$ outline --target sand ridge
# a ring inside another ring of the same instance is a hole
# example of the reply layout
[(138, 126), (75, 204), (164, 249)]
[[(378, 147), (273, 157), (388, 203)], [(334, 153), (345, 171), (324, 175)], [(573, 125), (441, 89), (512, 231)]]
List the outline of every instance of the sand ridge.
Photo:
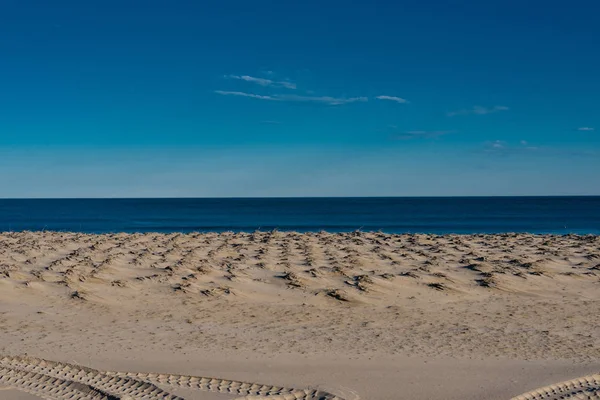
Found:
[(498, 291), (543, 294), (576, 282), (587, 289), (594, 289), (600, 278), (600, 240), (595, 236), (565, 236), (509, 234), (501, 235), (440, 236), (430, 235), (390, 235), (379, 233), (360, 233), (334, 234), (326, 233), (305, 234), (276, 232), (206, 234), (136, 234), (90, 235), (66, 233), (0, 233), (0, 280), (14, 284), (49, 290), (62, 288), (72, 299), (101, 301), (102, 293), (112, 294), (120, 291), (123, 296), (140, 293), (167, 290), (211, 297), (241, 296), (248, 300), (285, 293), (288, 299), (294, 297), (285, 289), (294, 289), (305, 294), (327, 297), (340, 301), (381, 304), (389, 294), (399, 291), (414, 292), (425, 289), (472, 296)]

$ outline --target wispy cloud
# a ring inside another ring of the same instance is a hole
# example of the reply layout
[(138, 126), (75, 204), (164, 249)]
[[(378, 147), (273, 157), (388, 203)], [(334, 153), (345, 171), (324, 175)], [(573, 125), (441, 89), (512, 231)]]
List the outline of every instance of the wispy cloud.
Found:
[(217, 90), (214, 92), (221, 95), (236, 96), (246, 97), (264, 100), (277, 100), (277, 99), (271, 96), (259, 95), (255, 94), (236, 91), (227, 91)]
[(498, 140), (497, 140), (493, 142), (488, 145), (493, 149), (504, 149), (507, 147), (506, 142)]
[(493, 141), (484, 143), (484, 152), (496, 154), (501, 155), (509, 155), (520, 154), (538, 151), (540, 147), (530, 145), (527, 141), (521, 140), (518, 145), (512, 145), (504, 141), (500, 140)]
[(537, 158), (541, 157), (550, 158), (554, 161), (559, 160), (567, 161), (570, 157), (599, 159), (600, 152), (588, 148), (574, 147), (538, 145), (534, 145), (524, 139), (517, 142), (509, 142), (501, 140), (482, 142), (479, 146), (472, 148), (473, 152), (480, 155), (484, 155), (485, 159), (488, 160), (504, 158)]
[(484, 107), (482, 106), (475, 106), (469, 109), (464, 109), (456, 111), (448, 112), (447, 116), (451, 117), (461, 115), (484, 115), (509, 110), (509, 107), (503, 106)]
[(591, 127), (581, 127), (576, 129), (579, 131), (594, 131), (595, 129)]
[(365, 97), (355, 97), (347, 98), (341, 97), (319, 96), (312, 96), (290, 95), (276, 95), (275, 97), (281, 101), (304, 102), (309, 102), (326, 104), (331, 105), (339, 105), (358, 102), (367, 102), (369, 98)]
[(384, 95), (380, 96), (377, 96), (376, 99), (382, 100), (386, 100), (393, 101), (398, 103), (405, 104), (409, 102), (405, 99), (399, 97), (393, 96), (389, 96)]
[(228, 91), (216, 90), (215, 93), (222, 95), (239, 96), (264, 100), (290, 102), (302, 102), (317, 103), (331, 105), (339, 105), (357, 102), (365, 102), (369, 99), (365, 97), (357, 97), (347, 98), (341, 97), (319, 96), (282, 95), (278, 94), (274, 95), (259, 95), (250, 93), (235, 91)]
[(280, 87), (290, 89), (296, 89), (296, 84), (292, 82), (284, 81), (276, 81), (269, 79), (254, 77), (246, 75), (227, 75), (226, 77), (228, 78), (242, 80), (248, 82), (257, 84), (261, 86), (268, 87)]
[(404, 131), (392, 136), (393, 139), (401, 140), (405, 140), (423, 138), (430, 139), (457, 132), (454, 130), (435, 130), (431, 131), (419, 130), (413, 130), (411, 131)]

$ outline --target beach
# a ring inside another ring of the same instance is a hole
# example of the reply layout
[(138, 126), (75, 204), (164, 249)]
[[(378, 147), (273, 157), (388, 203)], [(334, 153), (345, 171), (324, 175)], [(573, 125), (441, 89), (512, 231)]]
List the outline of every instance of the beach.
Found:
[[(481, 235), (416, 235), (367, 232), (335, 233), (302, 233), (273, 231), (249, 233), (95, 234), (51, 232), (0, 232), (0, 355), (9, 357), (0, 362), (0, 367), (21, 371), (35, 367), (44, 359), (71, 365), (73, 369), (89, 367), (101, 375), (109, 371), (174, 374), (190, 377), (208, 377), (330, 393), (341, 399), (508, 399), (546, 385), (600, 372), (600, 236), (511, 234)], [(231, 399), (242, 396), (234, 383), (219, 383), (223, 393), (206, 393), (187, 386), (156, 382), (157, 387), (186, 399)], [(2, 399), (35, 399), (15, 390), (0, 391)]]

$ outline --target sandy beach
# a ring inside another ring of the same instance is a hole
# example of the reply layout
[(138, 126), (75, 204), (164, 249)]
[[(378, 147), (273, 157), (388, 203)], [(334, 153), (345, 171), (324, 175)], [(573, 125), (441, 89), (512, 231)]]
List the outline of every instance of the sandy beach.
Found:
[[(37, 382), (38, 395), (61, 379), (63, 392), (44, 395), (48, 398), (165, 399), (169, 394), (186, 399), (232, 399), (256, 394), (277, 399), (311, 398), (388, 400), (395, 399), (508, 399), (543, 386), (600, 373), (600, 236), (510, 234), (494, 235), (394, 235), (379, 233), (289, 233), (276, 231), (251, 233), (161, 234), (125, 234), (95, 235), (49, 232), (0, 233), (0, 355), (0, 383), (2, 399), (37, 399), (15, 388)], [(560, 390), (600, 399), (600, 375)], [(545, 390), (538, 399), (562, 398)], [(212, 384), (193, 377), (218, 377)], [(122, 390), (128, 372), (130, 393)], [(246, 388), (242, 381), (267, 385)], [(121, 375), (121, 383), (105, 383)]]

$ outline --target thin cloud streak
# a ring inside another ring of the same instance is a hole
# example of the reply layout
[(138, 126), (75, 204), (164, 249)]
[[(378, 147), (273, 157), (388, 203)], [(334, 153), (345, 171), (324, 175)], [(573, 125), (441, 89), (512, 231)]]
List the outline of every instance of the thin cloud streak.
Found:
[(596, 128), (588, 127), (581, 127), (576, 130), (581, 131), (594, 131), (595, 129)]
[(457, 132), (454, 130), (442, 130), (432, 131), (415, 130), (411, 131), (406, 131), (392, 137), (397, 140), (404, 140), (417, 139), (421, 138), (426, 139), (436, 138), (438, 137)]
[(447, 113), (446, 115), (450, 117), (461, 115), (484, 115), (509, 110), (509, 107), (503, 106), (496, 106), (489, 108), (481, 106), (475, 106), (470, 109), (464, 109)]
[(369, 98), (365, 97), (343, 98), (339, 98), (327, 96), (311, 96), (289, 95), (277, 95), (276, 97), (282, 101), (303, 102), (310, 102), (326, 104), (331, 105), (338, 105), (351, 103), (358, 102), (367, 102)]
[(382, 96), (377, 96), (376, 99), (383, 100), (387, 100), (392, 101), (403, 104), (410, 103), (405, 99), (399, 97), (393, 96), (380, 95)]
[(256, 94), (242, 92), (236, 91), (229, 91), (215, 90), (215, 93), (222, 95), (247, 97), (259, 99), (264, 100), (272, 100), (276, 101), (277, 99), (271, 96), (258, 95)]
[(398, 127), (394, 125), (389, 125), (388, 128), (398, 133), (391, 133), (389, 136), (391, 140), (401, 140), (424, 139), (434, 139), (449, 134), (456, 133), (456, 130), (418, 130), (402, 131), (398, 132)]
[(248, 82), (257, 84), (261, 86), (268, 87), (281, 87), (289, 89), (296, 89), (296, 84), (291, 82), (283, 81), (274, 81), (270, 79), (261, 78), (244, 75), (241, 76), (237, 75), (227, 75), (226, 77), (228, 78), (242, 80)]
[(518, 146), (512, 145), (504, 141), (500, 140), (496, 140), (491, 142), (485, 142), (483, 150), (484, 152), (490, 154), (495, 154), (505, 156), (509, 155), (526, 154), (543, 150), (543, 149), (537, 146), (531, 146), (527, 141), (523, 140), (520, 141)]
[(215, 93), (222, 95), (236, 96), (253, 98), (263, 100), (290, 102), (308, 102), (332, 105), (340, 105), (357, 102), (365, 102), (369, 99), (365, 97), (343, 98), (339, 98), (327, 96), (311, 96), (289, 95), (276, 95), (268, 96), (236, 91), (230, 91), (216, 90)]

